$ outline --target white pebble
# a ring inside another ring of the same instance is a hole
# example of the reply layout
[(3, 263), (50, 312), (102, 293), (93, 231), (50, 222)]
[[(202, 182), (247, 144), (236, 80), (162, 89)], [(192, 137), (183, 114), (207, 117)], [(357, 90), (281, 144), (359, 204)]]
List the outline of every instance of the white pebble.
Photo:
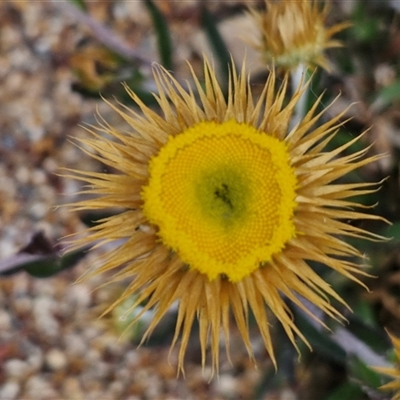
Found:
[(28, 364), (32, 372), (33, 371), (37, 371), (42, 367), (43, 363), (43, 356), (42, 351), (40, 347), (29, 343), (29, 347), (27, 344), (27, 351), (29, 355), (26, 361), (27, 361)]
[[(3, 238), (0, 242), (0, 259), (6, 258), (13, 255), (17, 250), (18, 250), (14, 240), (7, 238)], [(1, 180), (0, 178), (0, 187), (2, 187)]]
[(68, 289), (67, 296), (67, 301), (73, 304), (75, 304), (76, 308), (77, 309), (86, 308), (90, 305), (91, 301), (91, 294), (87, 286), (82, 284), (75, 284)]
[(100, 354), (99, 350), (93, 348), (89, 348), (86, 354), (86, 358), (88, 361), (89, 362), (95, 364), (99, 363), (102, 357), (101, 352)]
[(52, 315), (55, 308), (55, 302), (52, 298), (45, 296), (41, 296), (34, 300), (33, 314), (35, 319), (36, 329), (41, 332), (51, 337), (56, 337), (59, 333), (59, 324), (57, 320)]
[(108, 391), (110, 394), (109, 398), (120, 398), (123, 393), (125, 386), (123, 382), (119, 381), (113, 381), (108, 387)]
[(69, 355), (76, 356), (84, 356), (88, 348), (88, 346), (86, 342), (80, 335), (72, 333), (68, 334), (67, 334), (63, 337), (66, 349), (67, 354)]
[(42, 202), (34, 202), (29, 208), (29, 214), (34, 218), (39, 220), (40, 219), (44, 218), (47, 213), (49, 209), (48, 205), (46, 203)]
[(59, 334), (59, 325), (58, 321), (54, 318), (45, 316), (41, 316), (37, 318), (36, 319), (36, 329), (49, 337), (57, 337)]
[(98, 362), (92, 366), (92, 368), (90, 372), (91, 377), (96, 379), (97, 380), (103, 380), (110, 374), (111, 368), (110, 364), (103, 361)]
[(14, 381), (10, 381), (8, 382), (7, 382), (1, 387), (0, 392), (0, 398), (3, 399), (12, 400), (16, 399), (20, 391), (20, 384)]
[(218, 384), (216, 385), (216, 389), (218, 392), (218, 394), (224, 397), (229, 398), (233, 396), (237, 393), (237, 381), (233, 376), (227, 375), (221, 375)]
[(3, 332), (11, 329), (11, 319), (9, 313), (3, 310), (0, 310), (0, 332)]
[(21, 379), (25, 377), (26, 377), (29, 372), (29, 367), (27, 363), (26, 362), (19, 359), (10, 359), (5, 362), (3, 368), (4, 366), (5, 375), (11, 378)]
[(116, 379), (125, 383), (126, 384), (128, 384), (130, 382), (132, 378), (131, 369), (125, 368), (118, 368), (115, 373)]
[(295, 394), (292, 390), (288, 389), (284, 389), (281, 393), (281, 399), (284, 400), (296, 400), (296, 398), (297, 398)]
[(29, 169), (25, 166), (21, 166), (16, 170), (15, 175), (15, 177), (18, 182), (22, 184), (26, 184), (29, 182), (31, 175), (31, 173)]
[(85, 397), (82, 391), (82, 388), (79, 379), (75, 377), (67, 377), (63, 380), (62, 387), (62, 392), (65, 399), (84, 399)]
[(57, 293), (57, 289), (54, 283), (54, 279), (52, 278), (47, 280), (36, 280), (32, 283), (33, 287), (33, 291), (39, 301), (41, 302), (42, 306), (50, 308), (54, 306), (52, 304), (54, 300), (52, 299)]
[(152, 399), (160, 398), (163, 391), (161, 381), (156, 379), (151, 379), (151, 385), (148, 385), (145, 389), (145, 396)]
[(49, 382), (42, 378), (38, 376), (32, 376), (27, 380), (25, 388), (26, 388), (26, 396), (36, 400), (47, 399), (51, 398), (55, 399), (60, 398), (58, 394), (51, 386)]
[(135, 349), (136, 350), (131, 350), (127, 352), (125, 358), (127, 366), (134, 368), (138, 366), (140, 362), (141, 359), (139, 355), (137, 350)]
[(65, 355), (61, 350), (55, 348), (48, 351), (45, 356), (46, 362), (49, 368), (55, 371), (60, 370), (66, 367), (67, 363), (67, 359)]
[(22, 296), (24, 297), (19, 297), (15, 298), (14, 303), (14, 309), (17, 314), (27, 314), (31, 312), (32, 308), (32, 300), (27, 296)]
[(32, 173), (31, 176), (31, 180), (33, 185), (42, 185), (46, 183), (47, 182), (47, 178), (45, 173), (43, 170), (39, 169), (35, 169)]

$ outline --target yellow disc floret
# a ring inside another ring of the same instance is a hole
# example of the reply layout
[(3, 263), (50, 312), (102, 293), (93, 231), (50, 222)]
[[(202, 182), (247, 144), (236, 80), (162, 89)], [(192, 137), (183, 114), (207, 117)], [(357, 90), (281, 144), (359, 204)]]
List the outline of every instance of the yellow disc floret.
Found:
[(281, 251), (289, 240), (295, 236), (294, 216), (297, 179), (290, 163), (290, 156), (285, 142), (258, 130), (252, 125), (231, 121), (220, 123), (207, 121), (199, 123), (170, 138), (166, 145), (151, 159), (149, 168), (150, 176), (148, 185), (143, 188), (142, 195), (144, 202), (143, 211), (148, 220), (159, 228), (159, 236), (164, 244), (179, 254), (180, 258), (192, 268), (206, 275), (211, 281), (219, 275), (227, 276), (230, 281), (239, 281), (270, 260), (273, 255)]

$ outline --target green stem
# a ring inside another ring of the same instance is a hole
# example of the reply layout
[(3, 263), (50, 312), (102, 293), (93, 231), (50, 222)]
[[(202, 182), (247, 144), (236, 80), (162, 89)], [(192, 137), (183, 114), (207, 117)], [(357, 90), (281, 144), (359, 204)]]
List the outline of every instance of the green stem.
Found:
[(292, 128), (299, 124), (306, 114), (307, 112), (307, 104), (309, 89), (309, 85), (305, 87), (307, 81), (306, 77), (307, 73), (307, 67), (303, 64), (299, 64), (295, 69), (291, 70), (291, 76), (292, 94), (299, 90), (303, 90), (303, 91), (296, 105), (290, 126)]

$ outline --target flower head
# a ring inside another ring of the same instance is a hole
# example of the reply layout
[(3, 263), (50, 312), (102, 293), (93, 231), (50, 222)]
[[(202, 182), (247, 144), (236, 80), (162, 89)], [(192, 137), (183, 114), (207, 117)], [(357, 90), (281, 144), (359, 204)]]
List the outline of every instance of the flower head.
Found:
[(378, 388), (385, 391), (394, 391), (394, 396), (391, 400), (400, 400), (400, 339), (392, 335), (389, 335), (392, 341), (394, 348), (398, 364), (397, 367), (389, 368), (391, 367), (374, 367), (375, 370), (386, 375), (391, 376), (394, 380)]
[(293, 1), (283, 0), (275, 2), (265, 0), (267, 8), (265, 12), (250, 11), (259, 29), (259, 37), (252, 43), (256, 49), (261, 52), (262, 57), (265, 62), (286, 69), (292, 69), (301, 64), (313, 66), (317, 65), (329, 70), (329, 65), (324, 53), (324, 49), (341, 46), (341, 42), (331, 39), (333, 35), (349, 26), (349, 23), (341, 23), (328, 28), (325, 25), (328, 9), (326, 4), (321, 10), (316, 0), (299, 0)]
[[(93, 138), (79, 140), (97, 153), (92, 156), (122, 173), (118, 174), (75, 171), (74, 176), (90, 184), (87, 193), (100, 195), (75, 204), (75, 209), (99, 209), (118, 206), (125, 209), (123, 213), (106, 218), (99, 224), (88, 229), (90, 235), (76, 241), (76, 245), (125, 239), (117, 248), (109, 252), (97, 273), (117, 269), (113, 281), (129, 277), (132, 281), (122, 296), (109, 310), (133, 294), (138, 296), (132, 307), (147, 301), (142, 311), (153, 309), (154, 317), (145, 336), (149, 335), (173, 303), (179, 303), (174, 343), (181, 337), (178, 368), (183, 369), (183, 361), (193, 323), (198, 319), (203, 365), (207, 346), (211, 348), (212, 365), (218, 369), (220, 334), (224, 335), (229, 355), (229, 326), (233, 317), (251, 358), (253, 353), (249, 335), (249, 313), (253, 314), (264, 344), (274, 364), (275, 359), (270, 330), (272, 312), (296, 347), (296, 336), (307, 342), (295, 322), (285, 301), (289, 299), (303, 309), (299, 296), (303, 296), (333, 318), (340, 319), (342, 315), (330, 304), (329, 297), (344, 303), (331, 287), (309, 266), (308, 261), (320, 263), (357, 282), (357, 274), (363, 273), (355, 258), (362, 255), (343, 239), (349, 237), (374, 239), (374, 235), (348, 222), (355, 219), (380, 219), (354, 210), (359, 206), (348, 198), (374, 191), (377, 186), (367, 183), (333, 183), (344, 175), (374, 161), (377, 157), (364, 158), (367, 149), (341, 156), (359, 137), (332, 151), (324, 151), (340, 125), (341, 114), (317, 126), (318, 121), (324, 112), (316, 113), (320, 98), (295, 128), (289, 129), (290, 118), (303, 89), (298, 89), (288, 101), (286, 95), (288, 81), (286, 77), (279, 90), (275, 91), (275, 76), (272, 71), (259, 98), (254, 100), (244, 65), (239, 76), (233, 69), (226, 99), (209, 62), (204, 61), (205, 87), (192, 71), (195, 86), (186, 91), (168, 71), (158, 66), (153, 69), (158, 91), (156, 97), (162, 112), (162, 116), (148, 108), (132, 90), (125, 88), (140, 110), (109, 104), (132, 128), (132, 132), (121, 132), (104, 121), (91, 131)], [(104, 137), (104, 133), (110, 135), (114, 141)]]

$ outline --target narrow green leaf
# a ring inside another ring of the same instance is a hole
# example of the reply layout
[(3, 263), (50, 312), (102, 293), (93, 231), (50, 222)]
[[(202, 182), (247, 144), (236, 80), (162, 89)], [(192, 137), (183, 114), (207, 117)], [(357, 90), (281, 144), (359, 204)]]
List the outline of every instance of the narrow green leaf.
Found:
[(390, 348), (390, 343), (387, 336), (378, 323), (374, 311), (368, 301), (364, 300), (358, 300), (354, 304), (350, 303), (351, 308), (353, 309), (353, 313), (347, 316), (348, 321), (347, 330), (352, 333), (365, 344), (377, 353), (383, 353)]
[(379, 91), (378, 96), (380, 96), (384, 102), (391, 102), (395, 100), (400, 100), (400, 80), (398, 80), (385, 87), (384, 87)]
[(322, 400), (360, 400), (365, 398), (364, 395), (363, 391), (358, 385), (354, 383), (347, 382), (343, 384), (327, 397), (326, 397)]
[(228, 83), (229, 71), (229, 67), (231, 64), (231, 57), (230, 53), (227, 48), (226, 45), (219, 32), (213, 15), (209, 12), (205, 6), (203, 5), (201, 15), (201, 24), (211, 45), (213, 51), (217, 59), (220, 66), (221, 72), (223, 73), (224, 81)]
[(51, 255), (43, 257), (43, 259), (25, 264), (22, 267), (26, 272), (35, 277), (40, 278), (45, 278), (50, 277), (64, 270), (75, 266), (79, 260), (85, 256), (87, 248), (83, 248), (68, 253), (63, 256), (59, 256), (58, 253)]
[(60, 269), (62, 270), (70, 268), (75, 266), (79, 261), (85, 257), (89, 248), (89, 246), (85, 246), (85, 247), (72, 251), (65, 253), (64, 255), (60, 257)]
[(386, 231), (384, 235), (389, 238), (392, 238), (391, 243), (391, 244), (398, 243), (400, 242), (400, 222), (394, 222), (391, 226), (387, 227)]
[(377, 111), (382, 110), (389, 106), (394, 102), (400, 102), (400, 80), (396, 80), (388, 86), (381, 88), (378, 92), (372, 104), (372, 108)]
[(372, 369), (361, 361), (360, 359), (354, 357), (350, 359), (348, 364), (348, 368), (350, 375), (362, 384), (373, 389), (378, 389), (382, 385), (381, 378), (380, 374)]
[(367, 8), (365, 6), (365, 2), (360, 2), (355, 8), (353, 13), (351, 33), (356, 40), (360, 42), (364, 42), (370, 43), (377, 40), (380, 36), (381, 31), (380, 26), (381, 22), (377, 16), (378, 15), (370, 15)]
[(172, 55), (173, 51), (172, 42), (168, 24), (164, 16), (156, 6), (152, 0), (144, 0), (146, 6), (152, 18), (156, 33), (157, 37), (160, 57), (161, 62), (164, 67), (169, 70), (173, 69)]
[(314, 351), (337, 363), (341, 365), (346, 365), (346, 352), (337, 344), (329, 337), (329, 333), (325, 329), (321, 330), (316, 329), (297, 309), (293, 308), (295, 315), (296, 320), (296, 324), (300, 330), (302, 332), (309, 342)]
[(46, 278), (56, 274), (61, 270), (60, 260), (59, 255), (55, 254), (53, 255), (44, 257), (42, 260), (37, 261), (24, 265), (23, 268), (27, 273), (37, 278)]
[(70, 0), (71, 3), (75, 4), (79, 8), (84, 11), (87, 11), (87, 7), (84, 1), (85, 0)]
[(262, 377), (255, 386), (251, 398), (253, 400), (262, 400), (268, 398), (267, 394), (271, 391), (290, 386), (294, 380), (293, 372), (295, 371), (298, 360), (298, 354), (287, 336), (286, 336), (283, 328), (279, 327), (276, 332), (277, 335), (280, 339), (275, 346), (278, 369), (277, 371), (272, 365), (263, 370), (263, 375)]

